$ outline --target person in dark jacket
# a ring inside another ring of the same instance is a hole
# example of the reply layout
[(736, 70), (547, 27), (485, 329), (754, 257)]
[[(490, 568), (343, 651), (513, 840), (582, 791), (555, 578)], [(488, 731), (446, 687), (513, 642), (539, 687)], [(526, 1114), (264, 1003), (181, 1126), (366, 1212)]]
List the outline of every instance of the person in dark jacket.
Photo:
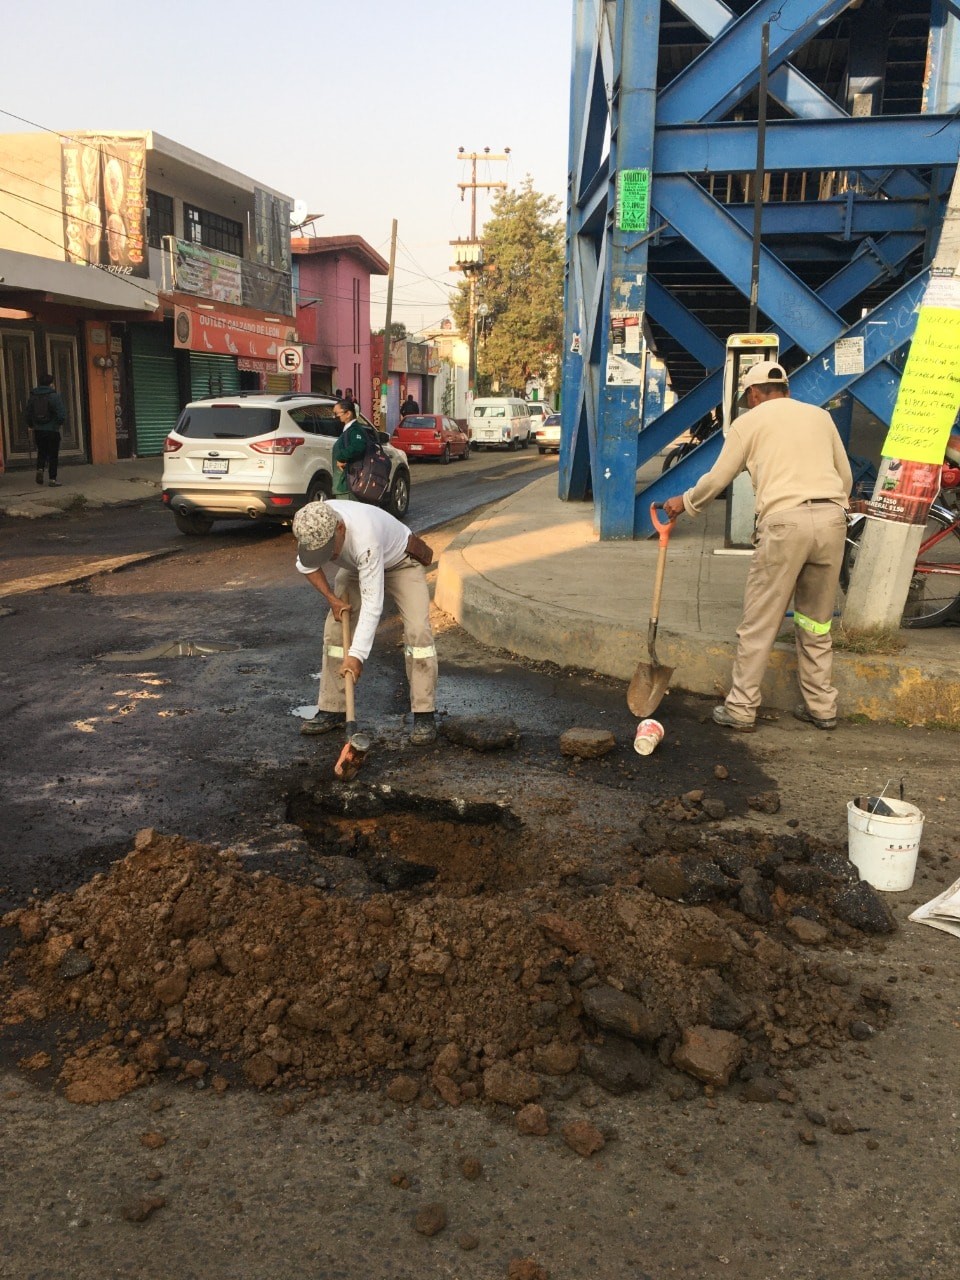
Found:
[(400, 408), (400, 412), (401, 416), (413, 415), (418, 414), (420, 410), (418, 402), (414, 399), (412, 395), (408, 394)]
[(53, 374), (45, 374), (40, 377), (38, 385), (31, 392), (26, 404), (25, 415), (26, 425), (33, 430), (36, 453), (36, 483), (43, 485), (45, 468), (48, 473), (50, 487), (59, 487), (61, 483), (57, 480), (61, 429), (66, 419), (64, 402), (55, 389)]
[(333, 410), (334, 416), (341, 425), (341, 433), (333, 444), (332, 459), (334, 463), (333, 494), (334, 498), (351, 500), (353, 496), (349, 488), (347, 477), (347, 465), (364, 457), (367, 444), (368, 429), (357, 420), (352, 403), (345, 398), (338, 401)]

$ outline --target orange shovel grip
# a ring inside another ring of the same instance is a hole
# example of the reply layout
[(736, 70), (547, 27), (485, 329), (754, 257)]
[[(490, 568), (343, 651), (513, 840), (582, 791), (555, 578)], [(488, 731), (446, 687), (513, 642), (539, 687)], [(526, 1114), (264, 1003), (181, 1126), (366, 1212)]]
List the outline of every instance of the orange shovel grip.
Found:
[(676, 518), (672, 517), (666, 522), (659, 520), (656, 513), (659, 504), (655, 503), (651, 503), (650, 508), (650, 516), (654, 529), (658, 532), (660, 545), (664, 547), (668, 543)]

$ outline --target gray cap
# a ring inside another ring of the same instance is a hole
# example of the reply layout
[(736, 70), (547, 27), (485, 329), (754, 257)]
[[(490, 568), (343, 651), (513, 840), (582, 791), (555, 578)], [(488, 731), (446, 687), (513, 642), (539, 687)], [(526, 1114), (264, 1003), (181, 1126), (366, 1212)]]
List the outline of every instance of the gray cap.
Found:
[(768, 385), (775, 385), (788, 386), (788, 377), (782, 366), (778, 363), (761, 360), (752, 365), (743, 377), (740, 384), (740, 396), (744, 394), (750, 386)]
[(298, 556), (304, 567), (313, 570), (321, 567), (332, 558), (338, 521), (336, 513), (327, 506), (326, 502), (321, 500), (306, 504), (293, 519), (292, 530), (298, 541)]

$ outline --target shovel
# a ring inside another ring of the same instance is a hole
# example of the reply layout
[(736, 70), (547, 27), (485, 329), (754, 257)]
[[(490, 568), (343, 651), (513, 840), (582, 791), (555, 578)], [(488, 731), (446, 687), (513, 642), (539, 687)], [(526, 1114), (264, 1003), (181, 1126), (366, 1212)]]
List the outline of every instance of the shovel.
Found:
[[(356, 717), (354, 676), (348, 672), (345, 677), (346, 723), (345, 727), (346, 741), (334, 768), (335, 776), (346, 781), (352, 780), (357, 774), (370, 748), (371, 742), (369, 735), (358, 731)], [(341, 615), (343, 638), (342, 642), (344, 657), (348, 654), (350, 644), (349, 609), (344, 609)]]
[(650, 506), (651, 521), (659, 536), (659, 550), (647, 640), (650, 662), (639, 663), (630, 682), (627, 693), (627, 704), (632, 714), (641, 719), (649, 717), (657, 708), (667, 690), (674, 668), (663, 666), (658, 661), (655, 648), (660, 602), (665, 571), (668, 543), (676, 520), (672, 519), (664, 523), (657, 518), (657, 503)]

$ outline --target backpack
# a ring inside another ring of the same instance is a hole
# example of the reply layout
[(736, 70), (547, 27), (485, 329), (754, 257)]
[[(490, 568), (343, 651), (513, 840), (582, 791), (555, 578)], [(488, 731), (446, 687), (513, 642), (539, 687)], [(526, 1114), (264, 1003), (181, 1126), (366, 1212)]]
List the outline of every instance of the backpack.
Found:
[(31, 392), (27, 404), (27, 416), (28, 424), (34, 427), (48, 425), (53, 421), (52, 398), (50, 394), (42, 394), (35, 392)]
[(352, 495), (359, 501), (375, 505), (380, 503), (389, 490), (391, 471), (391, 463), (378, 438), (372, 430), (364, 428), (365, 449), (362, 457), (349, 463), (346, 468), (347, 485)]

